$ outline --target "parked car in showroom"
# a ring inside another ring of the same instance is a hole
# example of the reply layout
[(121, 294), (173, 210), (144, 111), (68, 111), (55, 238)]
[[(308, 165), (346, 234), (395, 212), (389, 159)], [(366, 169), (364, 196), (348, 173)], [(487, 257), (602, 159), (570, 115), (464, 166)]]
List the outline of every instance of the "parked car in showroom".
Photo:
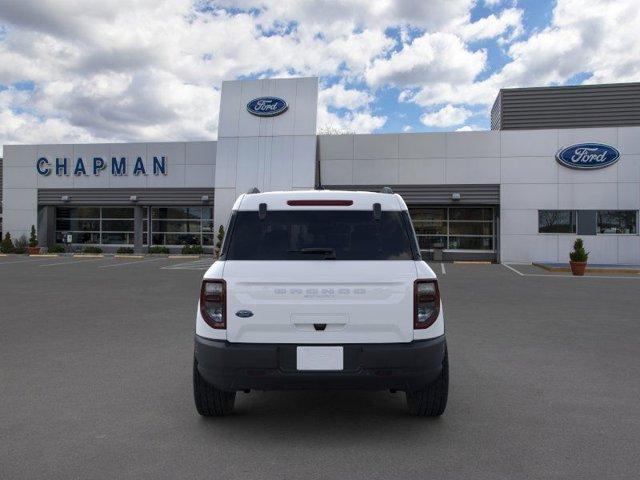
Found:
[(237, 391), (307, 389), (355, 389), (405, 391), (409, 413), (419, 416), (439, 416), (445, 411), (448, 393), (448, 360), (443, 311), (436, 275), (421, 257), (406, 205), (400, 196), (385, 188), (382, 193), (319, 190), (244, 194), (235, 201), (220, 257), (204, 275), (197, 312), (193, 374), (196, 410), (203, 416), (219, 416), (232, 412)]

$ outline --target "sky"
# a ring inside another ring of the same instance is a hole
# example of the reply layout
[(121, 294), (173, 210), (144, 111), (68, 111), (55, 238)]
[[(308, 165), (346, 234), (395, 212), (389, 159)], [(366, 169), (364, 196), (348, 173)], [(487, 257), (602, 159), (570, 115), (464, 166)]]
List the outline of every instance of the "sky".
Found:
[(82, 0), (3, 0), (0, 4), (0, 144), (216, 140), (221, 84), (223, 80), (304, 76), (319, 76), (318, 131), (347, 133), (489, 130), (489, 111), (500, 88), (511, 87), (640, 81), (640, 6), (637, 0), (236, 0), (106, 0), (98, 2)]

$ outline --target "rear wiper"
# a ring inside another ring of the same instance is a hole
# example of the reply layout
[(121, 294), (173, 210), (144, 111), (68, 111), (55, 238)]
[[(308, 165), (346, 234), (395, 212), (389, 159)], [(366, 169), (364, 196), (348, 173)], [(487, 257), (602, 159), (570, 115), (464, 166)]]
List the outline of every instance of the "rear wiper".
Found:
[(314, 254), (325, 254), (324, 259), (331, 260), (336, 259), (335, 249), (331, 248), (317, 248), (305, 248), (297, 250), (290, 250), (287, 252), (291, 253)]

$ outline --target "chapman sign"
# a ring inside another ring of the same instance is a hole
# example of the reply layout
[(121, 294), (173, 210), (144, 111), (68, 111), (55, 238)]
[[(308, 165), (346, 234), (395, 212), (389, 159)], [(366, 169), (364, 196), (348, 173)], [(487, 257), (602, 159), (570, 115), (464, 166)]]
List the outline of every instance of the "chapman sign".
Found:
[(288, 106), (285, 100), (277, 97), (260, 97), (250, 101), (247, 105), (247, 111), (252, 114), (257, 116), (266, 117), (276, 116), (282, 114), (287, 110)]
[(557, 153), (556, 158), (559, 163), (570, 168), (588, 170), (599, 169), (607, 167), (617, 162), (620, 156), (619, 151), (615, 148), (606, 144), (594, 143), (584, 143), (570, 146), (564, 148)]
[(151, 162), (146, 163), (142, 157), (138, 157), (134, 160), (126, 157), (111, 157), (110, 162), (100, 157), (95, 157), (84, 159), (80, 156), (74, 161), (65, 157), (52, 159), (41, 157), (36, 160), (36, 168), (39, 175), (47, 176), (54, 172), (58, 176), (66, 176), (72, 174), (75, 176), (98, 176), (104, 171), (108, 172), (113, 176), (124, 176), (131, 173), (135, 176), (152, 174), (155, 175), (167, 175), (167, 164), (165, 155), (158, 157), (154, 156)]

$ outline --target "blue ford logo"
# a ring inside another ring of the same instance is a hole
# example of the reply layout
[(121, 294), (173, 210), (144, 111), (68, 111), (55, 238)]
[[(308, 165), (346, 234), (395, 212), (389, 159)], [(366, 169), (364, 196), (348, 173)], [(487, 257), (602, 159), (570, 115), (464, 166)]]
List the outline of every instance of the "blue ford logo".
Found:
[(282, 99), (277, 97), (260, 97), (250, 101), (247, 105), (248, 112), (254, 115), (266, 117), (269, 116), (276, 116), (281, 114), (287, 110), (288, 106), (286, 102)]
[(248, 318), (252, 316), (253, 316), (253, 312), (249, 310), (240, 310), (236, 312), (236, 316), (240, 317), (241, 318)]
[(595, 143), (584, 143), (566, 147), (559, 151), (556, 156), (557, 161), (568, 168), (590, 170), (603, 168), (611, 165), (617, 162), (620, 156), (619, 151), (615, 148), (605, 144)]

